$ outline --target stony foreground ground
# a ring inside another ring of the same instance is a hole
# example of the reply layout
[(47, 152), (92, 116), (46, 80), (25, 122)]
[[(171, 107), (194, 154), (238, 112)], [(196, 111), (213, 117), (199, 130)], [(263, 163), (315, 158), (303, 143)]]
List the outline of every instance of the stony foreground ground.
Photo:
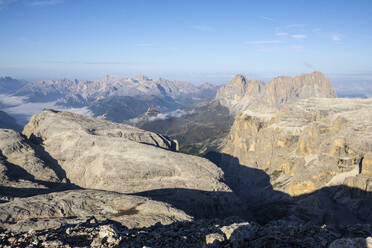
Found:
[(18, 233), (0, 230), (0, 243), (2, 247), (129, 247), (329, 247), (333, 248), (340, 247), (372, 247), (372, 229), (370, 224), (339, 227), (307, 225), (302, 225), (285, 221), (272, 222), (263, 226), (254, 223), (244, 222), (236, 218), (232, 218), (221, 220), (216, 219), (176, 222), (170, 225), (163, 225), (159, 223), (151, 227), (136, 229), (129, 229), (117, 222), (107, 220), (100, 222), (93, 217), (89, 217), (74, 224), (60, 226), (59, 228), (36, 231), (32, 230)]

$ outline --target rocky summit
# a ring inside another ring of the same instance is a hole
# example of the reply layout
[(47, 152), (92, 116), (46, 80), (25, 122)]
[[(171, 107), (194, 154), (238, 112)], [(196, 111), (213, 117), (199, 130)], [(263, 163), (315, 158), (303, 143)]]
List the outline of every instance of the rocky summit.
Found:
[(218, 100), (225, 106), (229, 108), (231, 112), (235, 114), (248, 109), (255, 109), (261, 111), (268, 109), (276, 109), (286, 105), (288, 103), (294, 102), (300, 99), (312, 97), (332, 98), (337, 96), (335, 89), (332, 86), (329, 79), (320, 72), (314, 72), (310, 74), (303, 74), (294, 77), (284, 76), (276, 77), (265, 85), (262, 81), (254, 80), (248, 80), (244, 75), (237, 75), (226, 85), (219, 89), (216, 96), (216, 100)]

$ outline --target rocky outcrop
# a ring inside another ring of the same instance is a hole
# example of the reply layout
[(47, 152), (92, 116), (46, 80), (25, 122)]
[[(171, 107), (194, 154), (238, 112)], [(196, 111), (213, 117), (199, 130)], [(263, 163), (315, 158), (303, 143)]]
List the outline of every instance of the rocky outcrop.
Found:
[(101, 221), (108, 218), (125, 224), (128, 228), (149, 227), (159, 222), (163, 224), (169, 224), (175, 221), (179, 221), (192, 220), (192, 218), (180, 210), (174, 208), (168, 204), (151, 200), (144, 197), (128, 195), (111, 192), (92, 190), (71, 190), (67, 191), (47, 194), (43, 194), (26, 198), (18, 198), (6, 203), (0, 204), (0, 228), (21, 232), (32, 230), (39, 230), (51, 228), (58, 228), (62, 225), (71, 223), (92, 216)]
[(14, 177), (26, 174), (34, 180), (41, 180), (49, 182), (61, 182), (64, 178), (58, 175), (58, 173), (45, 162), (41, 157), (41, 153), (35, 149), (35, 148), (24, 136), (17, 132), (13, 130), (7, 129), (0, 129), (0, 155), (3, 159), (3, 163), (8, 164), (12, 164), (9, 166), (8, 175), (12, 175), (11, 170), (17, 167), (25, 173), (15, 173)]
[[(277, 113), (264, 114), (247, 111), (237, 116), (234, 123), (227, 142), (222, 152), (237, 158), (240, 164), (265, 171), (270, 177), (270, 181), (274, 189), (285, 192), (293, 196), (310, 193), (322, 187), (345, 184), (365, 190), (370, 188), (367, 178), (370, 174), (370, 153), (372, 149), (372, 116), (370, 112), (372, 105), (372, 100), (311, 98), (287, 106)], [(354, 181), (355, 177), (361, 180)]]
[[(40, 140), (46, 151), (55, 159), (66, 172), (67, 177), (74, 183), (82, 187), (109, 190), (128, 193), (138, 192), (155, 189), (180, 187), (204, 190), (228, 190), (228, 188), (219, 182), (223, 175), (222, 171), (206, 160), (199, 158), (169, 151), (174, 146), (174, 142), (161, 135), (145, 131), (123, 124), (118, 124), (65, 112), (58, 112), (47, 110), (33, 117), (25, 127), (23, 132), (27, 137)], [(194, 180), (198, 178), (202, 180)]]
[[(65, 172), (70, 182), (84, 188), (108, 190), (117, 192), (138, 194), (174, 204), (181, 209), (187, 210), (187, 213), (206, 215), (218, 215), (225, 212), (238, 211), (240, 207), (230, 188), (223, 183), (223, 172), (214, 164), (205, 159), (198, 157), (175, 152), (176, 143), (161, 135), (146, 131), (124, 124), (118, 124), (66, 112), (59, 112), (45, 109), (41, 114), (34, 116), (25, 127), (23, 133), (34, 142), (41, 145), (49, 155), (55, 159), (58, 164)], [(200, 211), (202, 205), (204, 210)]]
[(262, 112), (267, 110), (280, 108), (289, 103), (302, 99), (313, 97), (332, 98), (337, 96), (335, 89), (331, 85), (329, 79), (319, 72), (314, 72), (310, 74), (304, 74), (294, 77), (283, 76), (277, 77), (265, 85), (263, 82), (255, 80), (249, 80), (241, 75), (235, 76), (229, 83), (218, 90), (216, 97), (223, 105), (229, 108), (231, 112), (235, 114), (248, 109)]
[(191, 220), (195, 217), (216, 217), (233, 215), (243, 213), (249, 215), (229, 187), (223, 183), (223, 171), (206, 159), (179, 153), (174, 150), (175, 142), (163, 136), (123, 124), (118, 124), (65, 112), (46, 110), (32, 118), (24, 130), (23, 135), (13, 130), (0, 129), (0, 228), (17, 232), (32, 230), (45, 230), (81, 222), (89, 216), (102, 220), (108, 218), (124, 224), (129, 228), (135, 228), (151, 226), (158, 222), (168, 224), (178, 221)]

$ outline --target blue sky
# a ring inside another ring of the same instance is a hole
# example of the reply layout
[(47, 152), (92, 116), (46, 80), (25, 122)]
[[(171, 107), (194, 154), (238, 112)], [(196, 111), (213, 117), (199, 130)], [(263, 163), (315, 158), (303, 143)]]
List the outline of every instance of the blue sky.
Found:
[(291, 75), (319, 70), (336, 79), (351, 76), (371, 78), (372, 70), (372, 0), (337, 0), (319, 1), (315, 0), (237, 1), (205, 1), (121, 0), (0, 0), (0, 75), (9, 75), (30, 80), (49, 78), (64, 78), (97, 79), (106, 74), (118, 76), (129, 76), (144, 74), (154, 78), (158, 76), (194, 82), (207, 82), (224, 83), (236, 73), (243, 73), (253, 78), (266, 79), (279, 75)]

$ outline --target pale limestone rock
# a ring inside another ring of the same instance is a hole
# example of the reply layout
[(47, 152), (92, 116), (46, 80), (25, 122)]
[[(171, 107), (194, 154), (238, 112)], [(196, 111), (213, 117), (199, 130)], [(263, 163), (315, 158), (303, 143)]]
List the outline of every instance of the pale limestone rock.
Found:
[(205, 236), (205, 241), (207, 245), (217, 245), (225, 241), (225, 239), (223, 235), (219, 233), (212, 233)]
[(174, 208), (168, 204), (151, 200), (144, 197), (128, 195), (118, 193), (92, 190), (71, 190), (57, 193), (44, 194), (26, 198), (18, 198), (6, 203), (0, 204), (0, 227), (16, 231), (27, 231), (31, 229), (36, 230), (51, 228), (57, 228), (64, 223), (69, 223), (69, 218), (74, 217), (82, 218), (92, 216), (101, 219), (109, 218), (118, 221), (131, 228), (138, 227), (150, 226), (158, 222), (165, 224), (169, 224), (175, 221), (191, 220), (192, 218), (180, 210)]
[(67, 177), (74, 183), (82, 187), (110, 190), (127, 193), (132, 193), (155, 189), (170, 188), (183, 188), (212, 191), (231, 191), (227, 186), (219, 182), (223, 177), (223, 173), (217, 166), (205, 159), (166, 150), (172, 147), (173, 142), (162, 136), (154, 133), (144, 131), (124, 124), (118, 124), (65, 112), (58, 112), (47, 110), (32, 118), (25, 128), (23, 133), (28, 137), (42, 140), (42, 145), (49, 154), (58, 161), (60, 165), (66, 172)]
[(222, 87), (218, 90), (216, 95), (216, 99), (219, 100), (222, 105), (228, 107), (231, 112), (237, 112), (241, 111), (244, 107), (248, 107), (255, 101), (259, 98), (263, 96), (265, 88), (265, 84), (263, 82), (256, 80), (250, 80), (246, 79), (243, 75), (236, 75), (230, 82)]
[[(52, 182), (60, 182), (64, 177), (60, 178), (54, 170), (40, 157), (41, 155), (27, 140), (24, 136), (17, 132), (13, 130), (7, 129), (0, 129), (0, 156), (2, 155), (8, 164), (9, 163), (18, 166), (23, 169), (34, 179)], [(21, 176), (18, 172), (18, 174), (14, 176)]]
[(231, 240), (233, 237), (237, 239), (241, 238), (239, 237), (245, 237), (243, 238), (249, 239), (253, 237), (258, 228), (257, 228), (256, 224), (247, 222), (244, 222), (240, 223), (234, 223), (228, 226), (224, 226), (219, 229), (225, 234), (227, 240)]
[(231, 214), (240, 214), (242, 206), (236, 196), (227, 185), (222, 182), (224, 176), (223, 171), (214, 164), (206, 159), (172, 151), (176, 143), (161, 135), (141, 130), (137, 128), (123, 124), (113, 123), (106, 121), (70, 113), (45, 110), (41, 114), (33, 116), (30, 121), (25, 127), (23, 133), (33, 141), (41, 146), (58, 164), (65, 172), (70, 182), (84, 188), (107, 190), (124, 193), (131, 193), (170, 203), (194, 216), (200, 217), (225, 216)]
[(336, 90), (332, 87), (329, 79), (319, 72), (314, 72), (310, 74), (302, 74), (295, 77), (281, 76), (275, 78), (265, 85), (263, 82), (255, 80), (247, 80), (244, 76), (240, 75), (235, 76), (228, 84), (220, 88), (217, 93), (216, 98), (223, 105), (229, 108), (231, 112), (235, 114), (247, 110), (254, 110), (262, 112), (272, 111), (274, 109), (279, 109), (288, 104), (298, 100), (312, 97), (329, 98), (337, 97)]
[(372, 177), (372, 152), (367, 153), (363, 158), (362, 165), (362, 174), (366, 175), (370, 177)]
[[(338, 185), (343, 184), (346, 179), (349, 186), (354, 181), (346, 178), (357, 176), (360, 172), (364, 175), (370, 176), (370, 154), (372, 150), (372, 99), (350, 99), (310, 98), (286, 106), (276, 113), (265, 114), (246, 111), (237, 116), (222, 152), (237, 158), (240, 164), (252, 168), (263, 170), (270, 176), (270, 181), (274, 189), (282, 191), (294, 196), (309, 193), (326, 186)], [(367, 181), (359, 180), (355, 186), (365, 191)]]

